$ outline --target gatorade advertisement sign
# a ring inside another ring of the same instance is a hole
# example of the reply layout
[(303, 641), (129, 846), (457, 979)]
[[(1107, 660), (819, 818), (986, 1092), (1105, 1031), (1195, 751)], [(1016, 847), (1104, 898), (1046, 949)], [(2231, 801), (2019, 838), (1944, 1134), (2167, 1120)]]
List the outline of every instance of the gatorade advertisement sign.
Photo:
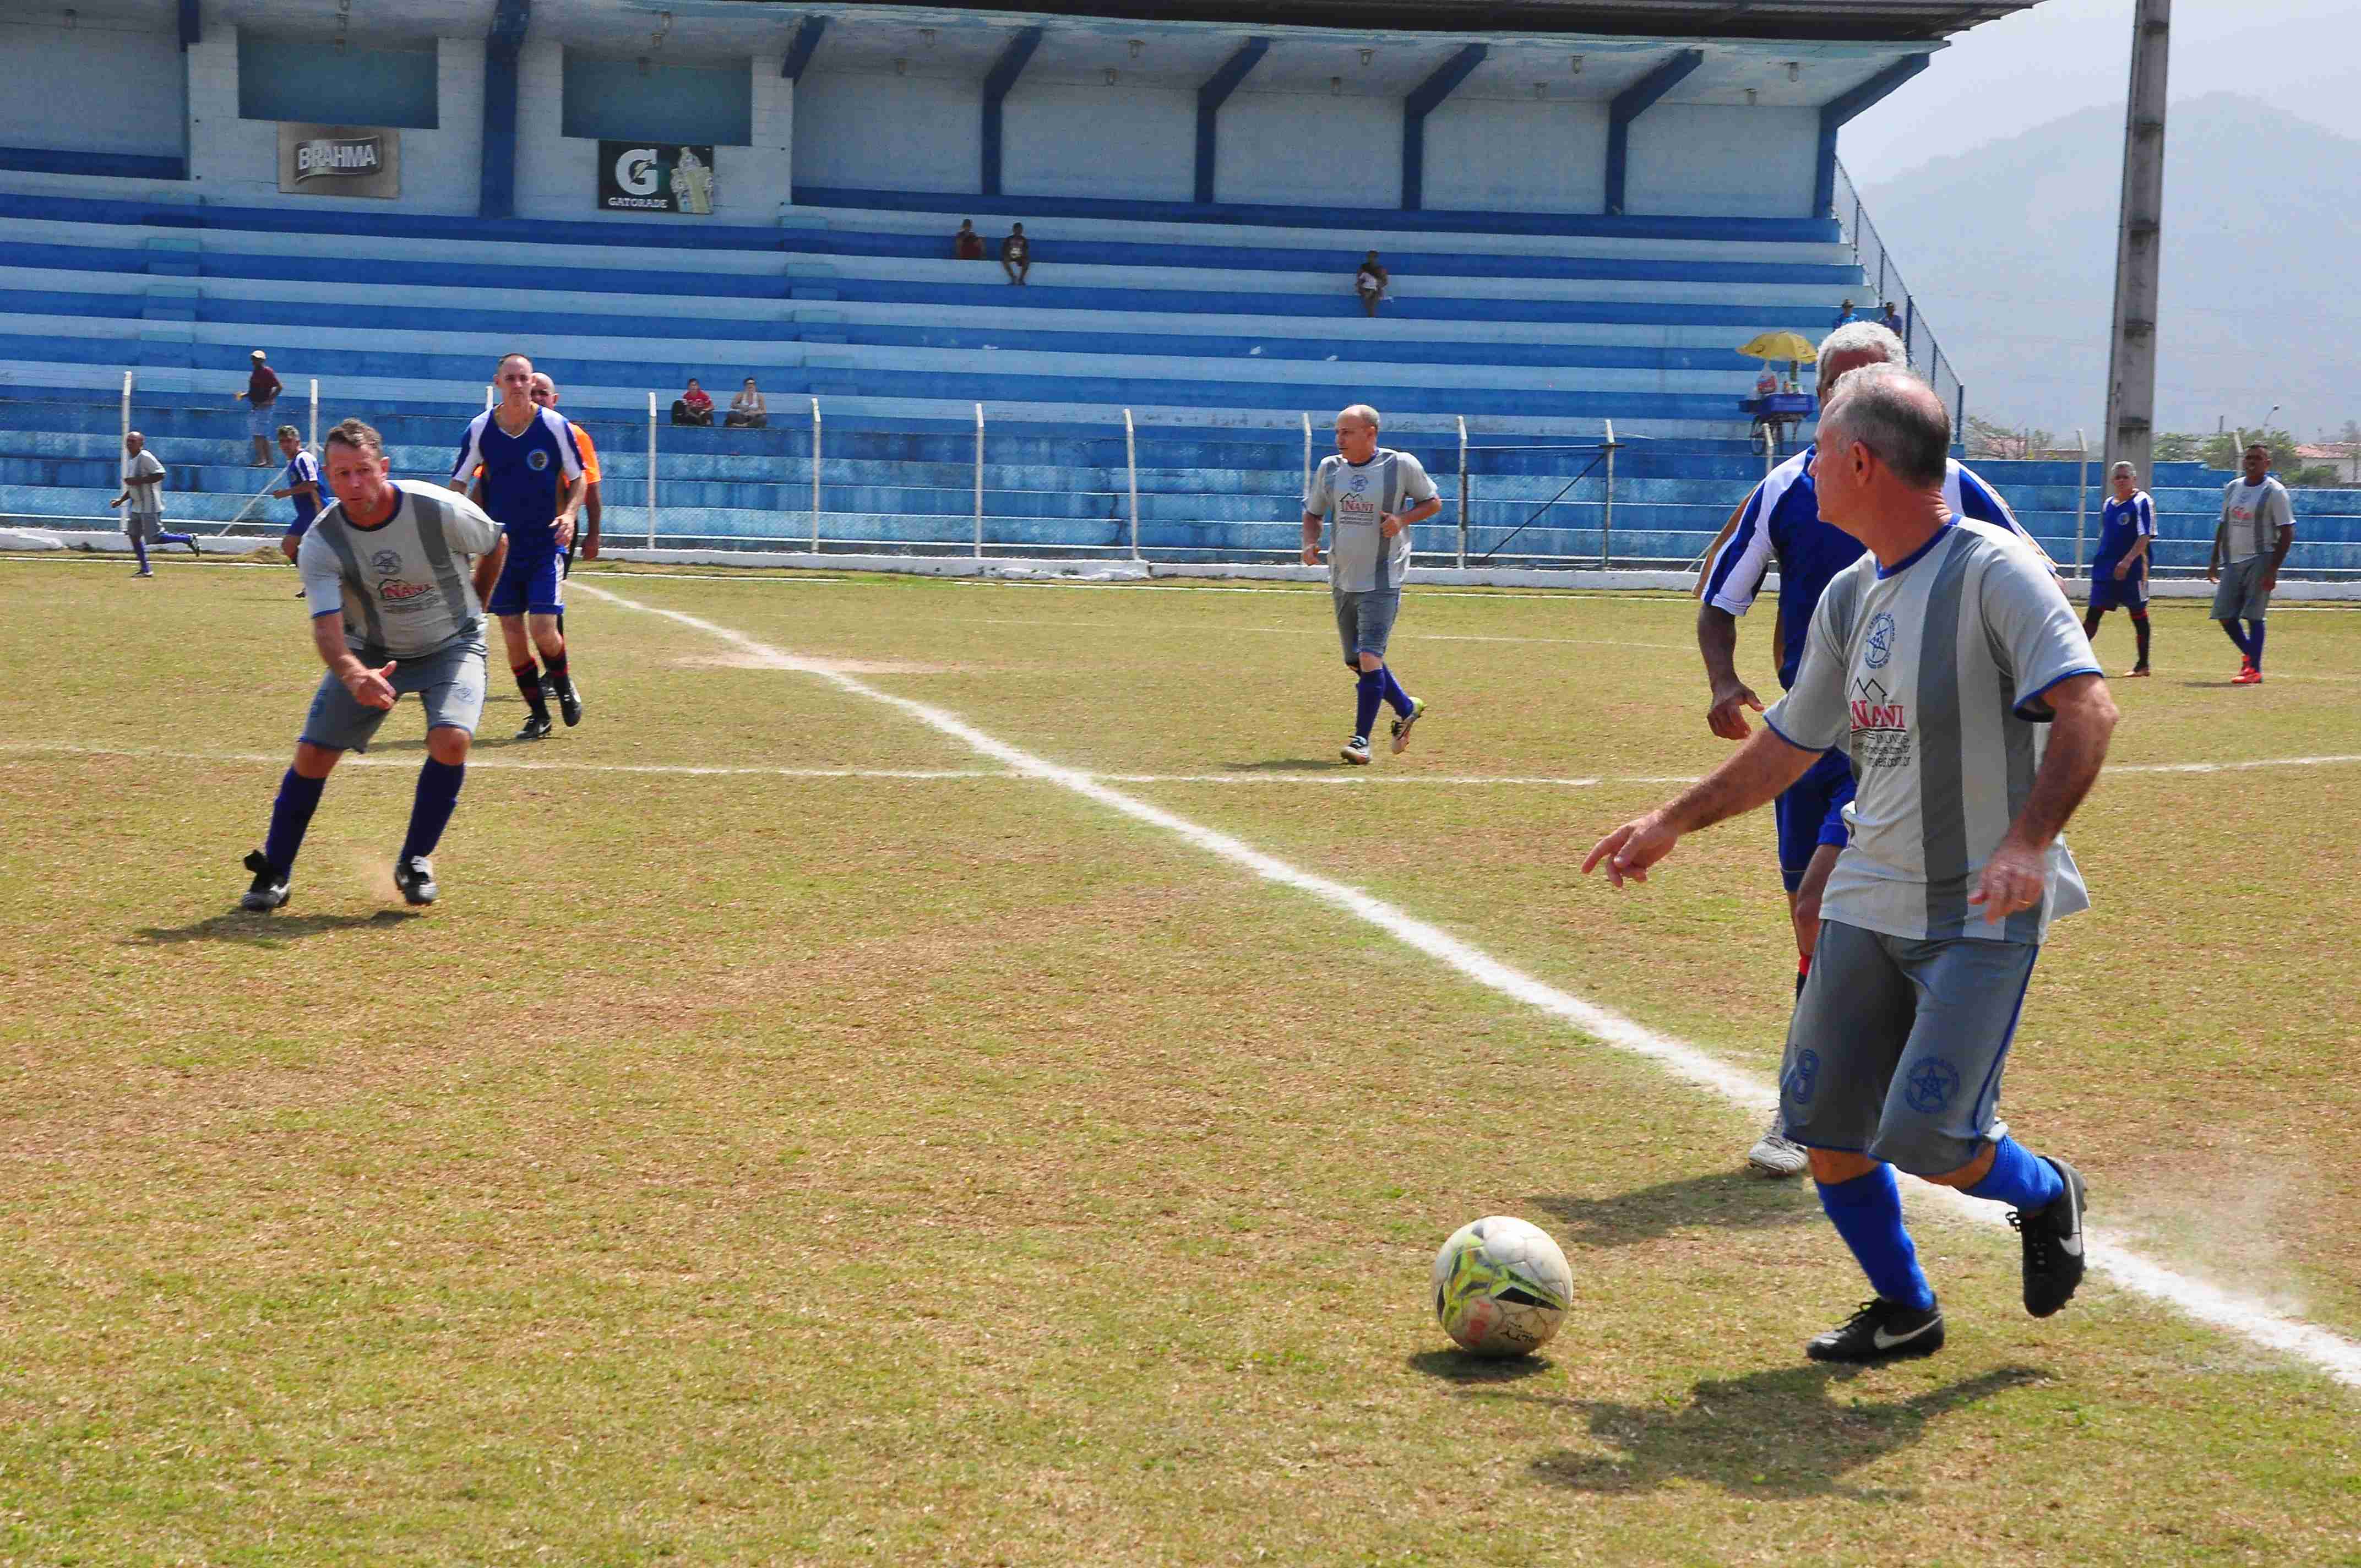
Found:
[(598, 142), (600, 165), (598, 205), (600, 211), (660, 213), (710, 216), (715, 205), (715, 149), (712, 144), (604, 141)]

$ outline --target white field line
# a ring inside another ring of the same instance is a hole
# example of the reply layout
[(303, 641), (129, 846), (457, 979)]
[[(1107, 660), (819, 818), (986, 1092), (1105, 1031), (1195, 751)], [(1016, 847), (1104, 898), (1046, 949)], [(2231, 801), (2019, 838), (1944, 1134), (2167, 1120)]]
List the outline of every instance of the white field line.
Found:
[[(1624, 785), (1685, 785), (1698, 782), (1698, 775), (1488, 775), (1372, 773), (1340, 766), (1323, 773), (1285, 771), (1190, 774), (1131, 773), (1070, 770), (1076, 776), (1105, 784), (1142, 785), (1303, 785), (1352, 788), (1413, 785), (1472, 787), (1519, 787), (1576, 790)], [(632, 764), (554, 759), (533, 761), (470, 753), (470, 768), (649, 775), (774, 777), (784, 779), (914, 781), (1004, 780), (1037, 782), (1046, 775), (1005, 769), (906, 769), (799, 767), (760, 765)], [(170, 761), (282, 765), (287, 753), (184, 751), (156, 748), (93, 746), (58, 742), (0, 742), (0, 753), (139, 757)], [(2109, 773), (2207, 774), (2275, 768), (2361, 764), (2361, 753), (2224, 762), (2117, 765)], [(351, 753), (339, 765), (346, 767), (408, 766), (414, 759), (405, 755), (377, 757)], [(802, 663), (791, 663), (779, 667), (810, 674)]]
[[(1655, 1062), (1677, 1079), (1712, 1091), (1758, 1115), (1776, 1104), (1773, 1089), (1699, 1049), (1522, 973), (1443, 930), (1353, 887), (1300, 870), (1240, 840), (1120, 792), (1087, 773), (1065, 768), (998, 740), (943, 710), (878, 689), (851, 675), (818, 669), (736, 630), (678, 611), (650, 606), (586, 584), (582, 589), (622, 607), (671, 619), (767, 663), (807, 671), (845, 691), (890, 707), (1027, 777), (1051, 783), (1275, 883), (1300, 892), (1353, 916), (1481, 985), (1560, 1018), (1601, 1042)], [(2301, 1359), (2343, 1383), (2361, 1388), (2361, 1343), (2278, 1312), (2265, 1305), (2176, 1272), (2134, 1254), (2105, 1232), (2087, 1233), (2090, 1261), (2122, 1286), (2205, 1322)], [(1913, 1191), (1942, 1204), (1948, 1212), (1997, 1226), (2003, 1211), (1949, 1190), (1912, 1184)]]

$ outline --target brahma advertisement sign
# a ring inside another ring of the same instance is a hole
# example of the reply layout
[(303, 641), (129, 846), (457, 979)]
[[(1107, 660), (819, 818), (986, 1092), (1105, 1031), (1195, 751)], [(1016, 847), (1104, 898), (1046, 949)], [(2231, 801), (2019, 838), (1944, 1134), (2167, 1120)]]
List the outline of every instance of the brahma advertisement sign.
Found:
[(715, 148), (710, 144), (603, 141), (599, 145), (599, 187), (598, 205), (601, 211), (670, 213), (703, 216), (713, 214), (715, 201)]
[(391, 199), (400, 195), (400, 131), (388, 128), (328, 126), (282, 122), (279, 125), (279, 190), (285, 193)]

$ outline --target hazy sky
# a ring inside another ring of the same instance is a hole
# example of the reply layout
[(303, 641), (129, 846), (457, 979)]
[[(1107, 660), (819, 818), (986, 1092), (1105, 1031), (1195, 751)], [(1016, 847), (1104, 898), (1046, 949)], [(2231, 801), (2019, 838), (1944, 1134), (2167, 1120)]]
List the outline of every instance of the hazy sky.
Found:
[[(2132, 0), (2042, 0), (2027, 11), (1970, 29), (1936, 54), (1926, 71), (1849, 124), (1840, 134), (1839, 155), (1861, 186), (1876, 185), (1937, 156), (2011, 135), (2079, 109), (2125, 102), (2134, 9)], [(2259, 98), (2345, 136), (2361, 137), (2361, 5), (2353, 0), (2182, 0), (2173, 8), (2169, 90), (2175, 100), (2224, 90)]]

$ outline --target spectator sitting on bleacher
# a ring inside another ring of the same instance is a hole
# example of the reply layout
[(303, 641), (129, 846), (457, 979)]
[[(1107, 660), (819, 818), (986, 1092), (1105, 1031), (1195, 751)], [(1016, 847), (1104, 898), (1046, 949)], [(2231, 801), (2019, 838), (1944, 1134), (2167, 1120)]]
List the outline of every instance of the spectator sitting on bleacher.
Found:
[(1376, 251), (1367, 252), (1356, 273), (1355, 285), (1367, 316), (1374, 317), (1389, 287), (1389, 274), (1381, 263)]
[(985, 255), (983, 237), (974, 231), (972, 219), (963, 219), (954, 237), (954, 256), (956, 259), (966, 260), (983, 259)]
[(1011, 233), (1000, 242), (1000, 258), (1012, 284), (1024, 285), (1029, 269), (1029, 241), (1026, 238), (1022, 224), (1015, 223)]
[(1905, 340), (1906, 346), (1907, 337), (1905, 322), (1893, 302), (1887, 301), (1883, 302), (1880, 324)]
[(713, 403), (709, 396), (704, 392), (697, 379), (692, 378), (687, 380), (686, 392), (672, 406), (672, 422), (676, 425), (708, 426), (712, 424)]
[(741, 391), (734, 397), (725, 421), (726, 426), (732, 428), (764, 428), (767, 424), (767, 411), (765, 403), (753, 377), (745, 378)]
[(250, 352), (251, 366), (248, 388), (236, 396), (248, 403), (250, 433), (253, 454), (249, 466), (270, 466), (267, 444), (275, 433), (276, 421), (271, 411), (283, 385), (267, 363), (265, 351), (258, 349)]

